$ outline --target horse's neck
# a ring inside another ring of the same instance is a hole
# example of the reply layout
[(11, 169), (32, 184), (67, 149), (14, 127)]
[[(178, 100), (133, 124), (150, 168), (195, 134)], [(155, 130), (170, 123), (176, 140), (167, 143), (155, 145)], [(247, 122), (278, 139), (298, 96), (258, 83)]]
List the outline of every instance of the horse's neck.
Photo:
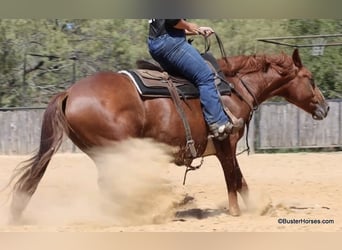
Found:
[(262, 90), (259, 90), (262, 92), (259, 94), (260, 98), (260, 102), (262, 102), (268, 99), (276, 96), (281, 97), (285, 97), (288, 89), (290, 85), (288, 83), (294, 79), (295, 79), (296, 75), (296, 71), (292, 70), (290, 70), (285, 73), (279, 74), (281, 73), (279, 73), (268, 76), (268, 80)]
[(292, 80), (295, 76), (292, 70), (288, 70), (291, 66), (287, 60), (285, 66), (285, 59), (283, 63), (279, 63), (279, 57), (277, 63), (272, 63), (272, 58), (264, 56), (257, 57), (253, 56), (237, 56), (235, 57), (229, 58), (229, 65), (226, 64), (224, 60), (220, 62), (221, 69), (223, 70), (226, 75), (235, 75), (238, 79), (238, 81), (244, 85), (243, 88), (247, 88), (248, 95), (253, 98), (254, 105), (260, 104), (266, 100), (275, 96), (282, 96), (286, 87), (286, 83)]
[(250, 86), (251, 92), (255, 99), (258, 105), (269, 99), (273, 97), (278, 96), (283, 97), (285, 93), (288, 86), (287, 83), (293, 79), (293, 74), (288, 74), (284, 75), (274, 74), (273, 72), (267, 73), (262, 73), (260, 72), (253, 77), (252, 73), (248, 78), (246, 84)]

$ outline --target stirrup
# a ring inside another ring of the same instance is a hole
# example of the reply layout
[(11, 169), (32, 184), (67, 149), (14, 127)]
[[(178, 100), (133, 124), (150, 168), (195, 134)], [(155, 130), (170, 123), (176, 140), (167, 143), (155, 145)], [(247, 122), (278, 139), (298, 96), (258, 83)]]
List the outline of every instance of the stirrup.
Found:
[(227, 124), (223, 125), (220, 126), (216, 123), (209, 125), (209, 129), (211, 136), (212, 136), (216, 139), (221, 141), (227, 138), (229, 134), (228, 135), (227, 131), (226, 131), (228, 127), (232, 127), (233, 126), (229, 121)]
[(209, 125), (209, 130), (215, 139), (217, 139), (221, 141), (227, 138), (229, 134), (233, 134), (236, 133), (243, 127), (244, 123), (243, 119), (241, 118), (238, 119), (237, 118), (234, 124), (233, 123), (229, 121), (225, 124), (220, 126), (217, 124), (216, 123)]
[(232, 131), (228, 132), (233, 134), (236, 133), (242, 129), (244, 125), (244, 120), (241, 118), (237, 118), (239, 119), (236, 119), (232, 125), (231, 130)]

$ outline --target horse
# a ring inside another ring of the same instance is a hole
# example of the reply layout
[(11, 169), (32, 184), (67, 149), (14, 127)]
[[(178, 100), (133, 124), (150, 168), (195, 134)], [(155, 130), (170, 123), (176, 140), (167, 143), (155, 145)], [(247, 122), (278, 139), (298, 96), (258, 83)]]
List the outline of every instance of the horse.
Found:
[[(171, 98), (157, 97), (144, 97), (140, 95), (129, 77), (119, 72), (99, 72), (79, 80), (66, 90), (53, 96), (44, 113), (42, 122), (40, 144), (37, 152), (13, 173), (12, 181), (15, 180), (12, 190), (12, 198), (10, 207), (13, 220), (18, 220), (27, 206), (47, 168), (52, 157), (57, 151), (62, 142), (65, 133), (77, 147), (94, 159), (91, 149), (95, 147), (100, 148), (115, 142), (119, 143), (130, 138), (151, 138), (156, 141), (178, 147), (173, 156), (176, 165), (187, 164), (185, 131), (181, 119)], [(235, 117), (242, 117), (246, 124), (238, 133), (231, 134), (223, 141), (211, 139), (213, 148), (207, 152), (208, 138), (208, 129), (203, 116), (200, 102), (198, 98), (182, 99), (181, 104), (190, 127), (195, 147), (199, 156), (215, 155), (219, 161), (223, 170), (228, 196), (228, 213), (233, 216), (239, 216), (241, 212), (238, 202), (238, 192), (248, 207), (249, 194), (248, 185), (242, 173), (236, 156), (237, 144), (248, 127), (248, 123), (253, 113), (261, 103), (270, 98), (276, 96), (282, 97), (286, 100), (312, 115), (313, 119), (322, 120), (328, 115), (329, 107), (324, 97), (314, 81), (312, 74), (302, 63), (298, 49), (295, 49), (291, 55), (284, 53), (268, 55), (264, 54), (242, 55), (218, 58), (217, 62), (226, 79), (233, 85), (233, 90), (230, 94), (222, 95), (222, 102)]]

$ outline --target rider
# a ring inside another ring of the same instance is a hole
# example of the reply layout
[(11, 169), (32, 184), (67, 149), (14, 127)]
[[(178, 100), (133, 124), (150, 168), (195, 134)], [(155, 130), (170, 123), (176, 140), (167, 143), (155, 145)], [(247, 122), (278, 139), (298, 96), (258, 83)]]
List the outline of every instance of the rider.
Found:
[(204, 117), (209, 127), (210, 133), (217, 139), (222, 140), (226, 138), (228, 134), (237, 132), (243, 125), (243, 119), (239, 118), (234, 124), (228, 115), (224, 111), (215, 84), (215, 75), (198, 51), (186, 41), (186, 35), (202, 35), (206, 37), (210, 36), (214, 31), (209, 27), (199, 27), (197, 24), (189, 22), (184, 19), (149, 19), (149, 34), (148, 43), (149, 51), (153, 59), (160, 63), (163, 68), (171, 73), (176, 72), (181, 74), (193, 83), (198, 88), (200, 95), (200, 99), (203, 109)]

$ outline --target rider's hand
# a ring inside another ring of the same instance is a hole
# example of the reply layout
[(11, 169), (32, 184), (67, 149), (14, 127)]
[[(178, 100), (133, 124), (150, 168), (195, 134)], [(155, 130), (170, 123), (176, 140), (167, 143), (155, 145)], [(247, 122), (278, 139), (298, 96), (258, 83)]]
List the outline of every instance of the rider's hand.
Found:
[(208, 27), (199, 27), (197, 30), (199, 34), (203, 35), (204, 37), (208, 37), (215, 32), (214, 31), (212, 28)]

